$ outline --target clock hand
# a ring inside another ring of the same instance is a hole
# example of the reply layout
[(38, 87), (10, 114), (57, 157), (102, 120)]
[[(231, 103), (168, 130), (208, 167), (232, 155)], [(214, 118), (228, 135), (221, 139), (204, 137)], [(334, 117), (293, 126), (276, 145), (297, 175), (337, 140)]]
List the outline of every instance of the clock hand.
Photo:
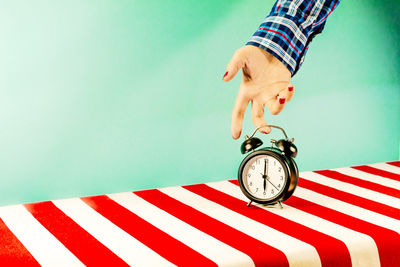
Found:
[(264, 181), (263, 180), (263, 184), (264, 192), (266, 192), (266, 178), (267, 176), (260, 172), (260, 174), (261, 174)]
[(268, 178), (267, 176), (267, 179), (266, 179), (263, 181), (267, 180), (278, 192), (279, 190)]
[(264, 174), (262, 175), (266, 175), (267, 174), (266, 171), (267, 173), (266, 167), (267, 169), (267, 160), (265, 157), (264, 164)]
[(264, 179), (263, 188), (264, 186), (264, 192), (266, 192), (266, 179)]

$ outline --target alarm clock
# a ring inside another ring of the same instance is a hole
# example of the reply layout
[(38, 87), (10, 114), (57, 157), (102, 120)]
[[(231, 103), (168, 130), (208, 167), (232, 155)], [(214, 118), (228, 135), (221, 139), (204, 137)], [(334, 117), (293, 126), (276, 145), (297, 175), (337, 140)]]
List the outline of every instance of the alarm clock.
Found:
[[(253, 201), (262, 204), (274, 204), (278, 203), (282, 209), (281, 202), (287, 200), (294, 192), (298, 182), (299, 173), (298, 168), (294, 160), (297, 155), (297, 148), (294, 144), (294, 139), (289, 139), (284, 131), (281, 127), (273, 125), (262, 125), (256, 129), (250, 137), (245, 136), (245, 140), (241, 146), (241, 154), (249, 153), (243, 160), (240, 165), (238, 172), (238, 180), (240, 188), (243, 193), (250, 201), (248, 205), (249, 207)], [(257, 130), (264, 126), (279, 129), (283, 132), (285, 139), (275, 140), (271, 138), (271, 146), (258, 149), (263, 143), (259, 138), (254, 137)]]

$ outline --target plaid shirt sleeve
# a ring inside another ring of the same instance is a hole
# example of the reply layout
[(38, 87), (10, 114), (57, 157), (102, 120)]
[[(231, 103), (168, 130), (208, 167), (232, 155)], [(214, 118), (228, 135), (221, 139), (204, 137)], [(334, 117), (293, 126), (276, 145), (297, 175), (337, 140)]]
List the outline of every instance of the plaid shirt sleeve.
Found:
[(289, 69), (293, 76), (302, 64), (309, 45), (314, 36), (322, 32), (327, 18), (341, 1), (339, 0), (277, 0), (270, 13), (254, 34), (247, 44), (259, 47), (267, 51), (278, 59)]

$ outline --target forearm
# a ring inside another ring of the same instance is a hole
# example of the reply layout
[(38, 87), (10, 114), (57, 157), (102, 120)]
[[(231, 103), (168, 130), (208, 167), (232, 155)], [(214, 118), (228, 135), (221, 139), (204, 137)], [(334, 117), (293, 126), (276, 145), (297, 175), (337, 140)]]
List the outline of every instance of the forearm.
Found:
[(259, 47), (267, 51), (281, 61), (289, 70), (293, 76), (297, 72), (303, 61), (309, 45), (314, 36), (322, 31), (328, 17), (337, 6), (340, 0), (304, 0), (297, 3), (292, 0), (278, 0), (273, 7), (270, 13), (254, 34), (247, 44)]

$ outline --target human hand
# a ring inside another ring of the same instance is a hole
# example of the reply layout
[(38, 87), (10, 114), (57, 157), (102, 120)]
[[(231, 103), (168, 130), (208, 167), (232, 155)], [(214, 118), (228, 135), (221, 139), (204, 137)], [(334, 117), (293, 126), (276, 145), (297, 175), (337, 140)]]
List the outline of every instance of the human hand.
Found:
[[(253, 124), (257, 127), (266, 123), (264, 116), (264, 107), (267, 106), (272, 115), (277, 115), (283, 110), (286, 102), (290, 101), (294, 94), (294, 87), (290, 82), (291, 74), (284, 64), (275, 57), (266, 51), (258, 47), (250, 45), (246, 45), (235, 52), (231, 60), (228, 64), (223, 80), (227, 82), (233, 79), (239, 70), (242, 69), (242, 80), (232, 113), (231, 129), (233, 138), (238, 139), (241, 134), (244, 115), (249, 102), (252, 104), (251, 111)], [(263, 127), (258, 130), (266, 134), (270, 133), (270, 127)]]

